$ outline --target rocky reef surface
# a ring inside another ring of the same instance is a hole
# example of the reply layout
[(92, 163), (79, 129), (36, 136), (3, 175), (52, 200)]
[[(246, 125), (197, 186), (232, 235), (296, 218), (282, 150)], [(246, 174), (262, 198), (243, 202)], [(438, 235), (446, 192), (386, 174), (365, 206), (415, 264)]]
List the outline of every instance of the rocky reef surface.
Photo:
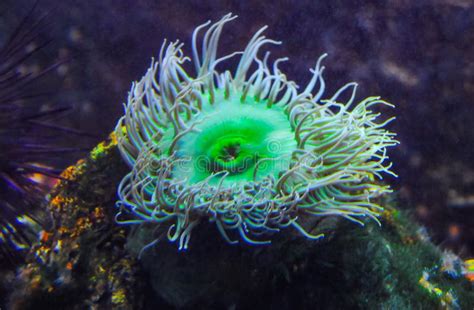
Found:
[(381, 227), (370, 222), (364, 227), (342, 220), (330, 217), (313, 224), (314, 233), (324, 232), (327, 236), (319, 241), (309, 240), (287, 229), (276, 236), (270, 246), (229, 245), (221, 237), (213, 225), (204, 222), (196, 231), (188, 250), (182, 251), (164, 238), (149, 246), (145, 246), (154, 240), (159, 226), (143, 226), (133, 229), (115, 223), (116, 186), (127, 170), (116, 147), (116, 141), (113, 135), (108, 141), (100, 143), (87, 157), (64, 171), (61, 180), (51, 193), (48, 208), (52, 215), (54, 225), (50, 230), (41, 232), (39, 241), (32, 247), (25, 264), (12, 284), (9, 301), (11, 309), (138, 309), (207, 309), (211, 308), (224, 309), (305, 309), (309, 308), (334, 309), (469, 309), (474, 303), (474, 291), (472, 285), (465, 276), (464, 262), (455, 255), (441, 250), (432, 244), (426, 232), (394, 207), (394, 202), (387, 199), (381, 203), (385, 206)]

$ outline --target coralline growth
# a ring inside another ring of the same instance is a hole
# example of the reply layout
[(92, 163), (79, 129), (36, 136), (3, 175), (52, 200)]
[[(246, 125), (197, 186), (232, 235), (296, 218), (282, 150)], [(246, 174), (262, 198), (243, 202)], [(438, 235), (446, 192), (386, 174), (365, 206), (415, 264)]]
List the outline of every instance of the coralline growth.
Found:
[[(228, 14), (212, 25), (208, 22), (196, 28), (192, 39), (192, 62), (195, 68), (195, 76), (188, 74), (183, 65), (191, 59), (185, 56), (180, 42), (164, 43), (158, 57), (141, 80), (133, 84), (125, 108), (125, 115), (119, 120), (115, 130), (120, 151), (131, 170), (120, 182), (117, 221), (124, 224), (155, 223), (170, 223), (167, 236), (170, 241), (178, 241), (180, 249), (187, 248), (192, 231), (201, 220), (208, 220), (215, 223), (222, 236), (230, 243), (236, 243), (239, 235), (244, 240), (252, 244), (269, 243), (272, 234), (291, 226), (308, 238), (319, 239), (323, 234), (312, 234), (300, 219), (310, 216), (341, 216), (362, 225), (367, 217), (377, 221), (382, 208), (374, 202), (375, 198), (390, 191), (389, 187), (380, 184), (375, 178), (381, 179), (384, 173), (393, 174), (387, 161), (386, 148), (397, 144), (393, 134), (384, 128), (391, 119), (378, 121), (380, 115), (371, 109), (376, 105), (391, 105), (377, 97), (370, 97), (356, 103), (357, 83), (348, 83), (331, 96), (325, 98), (324, 66), (320, 65), (325, 55), (321, 56), (312, 70), (312, 78), (303, 89), (288, 79), (278, 66), (288, 58), (279, 58), (270, 65), (268, 52), (261, 58), (258, 53), (264, 45), (281, 43), (262, 36), (266, 26), (255, 33), (244, 50), (217, 57), (219, 39), (224, 25), (237, 17)], [(219, 69), (230, 59), (238, 57), (238, 63), (234, 72)], [(208, 28), (200, 41), (198, 36), (204, 28)]]

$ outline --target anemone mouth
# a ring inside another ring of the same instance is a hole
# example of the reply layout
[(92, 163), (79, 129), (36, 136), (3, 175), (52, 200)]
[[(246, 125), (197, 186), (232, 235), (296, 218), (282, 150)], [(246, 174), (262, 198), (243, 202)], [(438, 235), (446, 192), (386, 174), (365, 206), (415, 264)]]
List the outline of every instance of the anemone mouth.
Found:
[[(244, 50), (217, 58), (218, 41), (224, 25), (236, 17), (229, 14), (213, 25), (209, 22), (197, 28), (193, 35), (193, 60), (196, 70), (196, 77), (190, 77), (181, 65), (190, 59), (183, 55), (180, 42), (164, 44), (159, 56), (142, 79), (132, 85), (124, 115), (119, 121), (116, 128), (119, 148), (124, 159), (132, 168), (119, 185), (117, 205), (120, 209), (117, 218), (118, 223), (135, 224), (146, 222), (169, 223), (168, 237), (169, 241), (179, 241), (179, 248), (186, 248), (194, 228), (203, 218), (215, 223), (220, 233), (230, 243), (237, 242), (235, 234), (252, 244), (269, 243), (272, 234), (291, 225), (308, 238), (318, 239), (323, 235), (311, 235), (298, 223), (300, 217), (337, 215), (363, 225), (363, 217), (370, 217), (376, 221), (382, 207), (372, 202), (374, 198), (390, 191), (390, 187), (381, 185), (374, 180), (374, 176), (382, 178), (382, 173), (393, 174), (387, 161), (386, 148), (398, 144), (394, 134), (383, 128), (389, 121), (377, 122), (379, 114), (372, 112), (371, 107), (377, 104), (389, 104), (377, 97), (370, 97), (355, 104), (357, 83), (348, 83), (326, 100), (322, 100), (325, 87), (321, 62), (325, 55), (321, 56), (311, 71), (313, 75), (307, 86), (300, 91), (294, 82), (288, 81), (277, 65), (286, 58), (276, 60), (270, 68), (268, 64), (269, 53), (261, 60), (257, 53), (264, 44), (280, 44), (262, 36), (263, 28), (254, 35)], [(234, 73), (217, 71), (217, 65), (236, 55), (241, 57)], [(198, 32), (209, 26), (198, 49)], [(342, 95), (349, 93), (347, 102), (340, 102)]]
[[(283, 110), (276, 107), (270, 108), (250, 101), (242, 102), (229, 99), (223, 100), (213, 106), (204, 107), (200, 115), (193, 120), (194, 130), (182, 136), (176, 144), (176, 153), (179, 158), (186, 159), (172, 171), (176, 179), (186, 179), (188, 184), (196, 184), (213, 175), (225, 176), (221, 186), (241, 185), (247, 182), (257, 182), (266, 177), (277, 178), (280, 172), (289, 169), (291, 156), (296, 147), (294, 133)], [(218, 183), (220, 178), (213, 178), (209, 181), (214, 185)]]

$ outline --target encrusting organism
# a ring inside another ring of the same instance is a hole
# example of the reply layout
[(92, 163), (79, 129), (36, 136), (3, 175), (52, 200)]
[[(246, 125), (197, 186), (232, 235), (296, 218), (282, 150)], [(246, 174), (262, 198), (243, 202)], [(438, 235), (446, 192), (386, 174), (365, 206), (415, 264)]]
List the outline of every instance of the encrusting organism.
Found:
[[(312, 235), (301, 223), (301, 217), (337, 215), (363, 225), (363, 219), (369, 217), (378, 222), (377, 218), (382, 208), (372, 200), (391, 189), (374, 181), (375, 177), (382, 178), (382, 173), (392, 174), (385, 148), (398, 144), (394, 134), (383, 128), (391, 119), (378, 122), (379, 114), (372, 111), (372, 107), (379, 104), (391, 105), (377, 97), (370, 97), (355, 103), (357, 83), (348, 83), (326, 100), (322, 100), (325, 88), (322, 61), (326, 55), (321, 56), (312, 70), (312, 77), (306, 87), (300, 88), (280, 71), (279, 64), (288, 59), (283, 57), (269, 64), (269, 52), (261, 59), (258, 52), (265, 44), (281, 44), (262, 35), (266, 27), (261, 28), (252, 38), (244, 50), (217, 57), (218, 42), (224, 25), (237, 17), (229, 14), (212, 25), (208, 22), (198, 27), (193, 34), (192, 47), (195, 76), (188, 75), (183, 66), (190, 58), (184, 56), (181, 42), (164, 43), (157, 60), (153, 60), (146, 74), (140, 81), (133, 84), (125, 108), (125, 115), (119, 120), (115, 130), (121, 155), (131, 168), (118, 187), (119, 194), (117, 221), (124, 224), (155, 223), (162, 225), (169, 222), (167, 237), (171, 241), (178, 241), (180, 249), (187, 248), (192, 231), (200, 221), (207, 220), (215, 223), (222, 236), (230, 243), (236, 243), (239, 235), (243, 240), (254, 244), (269, 243), (272, 234), (291, 226), (308, 238), (319, 239), (323, 234)], [(218, 70), (228, 59), (240, 57), (234, 72)], [(200, 44), (199, 33), (208, 26)], [(343, 94), (350, 98), (345, 102), (340, 102)]]

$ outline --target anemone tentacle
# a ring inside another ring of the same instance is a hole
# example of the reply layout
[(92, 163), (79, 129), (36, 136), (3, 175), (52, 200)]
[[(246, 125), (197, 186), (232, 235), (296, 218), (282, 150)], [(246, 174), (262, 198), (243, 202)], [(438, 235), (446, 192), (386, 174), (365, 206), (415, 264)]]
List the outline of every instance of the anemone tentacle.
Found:
[[(269, 52), (262, 59), (257, 55), (264, 45), (281, 43), (262, 36), (266, 26), (255, 33), (244, 50), (218, 57), (217, 48), (224, 25), (237, 17), (229, 14), (212, 25), (208, 22), (196, 28), (192, 38), (192, 51), (195, 76), (187, 74), (182, 64), (192, 60), (185, 56), (180, 42), (164, 43), (157, 60), (152, 60), (150, 67), (143, 78), (132, 85), (125, 108), (125, 114), (119, 121), (115, 129), (121, 154), (131, 168), (131, 172), (120, 182), (117, 221), (121, 223), (169, 222), (168, 239), (179, 243), (179, 248), (187, 248), (192, 231), (201, 220), (206, 219), (216, 223), (218, 230), (228, 242), (234, 243), (236, 234), (249, 243), (268, 243), (272, 234), (290, 225), (307, 237), (317, 239), (323, 235), (310, 235), (299, 221), (299, 217), (337, 215), (363, 225), (363, 218), (368, 217), (376, 220), (382, 208), (373, 202), (374, 198), (391, 191), (389, 187), (375, 182), (374, 177), (382, 178), (382, 174), (392, 174), (386, 151), (387, 147), (396, 145), (395, 134), (383, 128), (391, 119), (378, 123), (379, 115), (370, 109), (375, 105), (391, 105), (377, 97), (369, 97), (355, 104), (357, 83), (348, 83), (326, 100), (322, 100), (325, 89), (322, 61), (327, 55), (320, 56), (311, 72), (312, 77), (301, 93), (293, 81), (288, 80), (278, 65), (288, 58), (279, 58), (269, 66)], [(234, 73), (227, 70), (221, 72), (216, 67), (230, 58), (239, 56), (240, 60)], [(198, 46), (199, 32), (207, 27), (200, 50)], [(348, 93), (351, 97), (344, 103), (340, 98)]]

